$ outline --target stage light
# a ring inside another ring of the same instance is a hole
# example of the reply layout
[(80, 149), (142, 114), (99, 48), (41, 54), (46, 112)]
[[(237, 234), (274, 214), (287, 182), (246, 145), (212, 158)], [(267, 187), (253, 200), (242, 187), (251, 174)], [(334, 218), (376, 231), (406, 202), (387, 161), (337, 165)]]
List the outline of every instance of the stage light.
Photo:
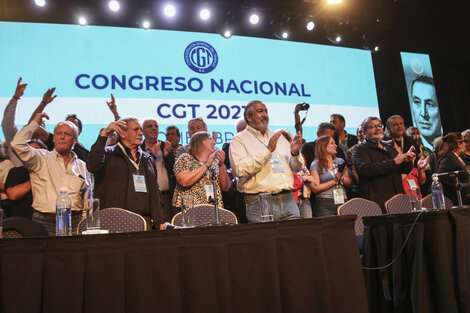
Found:
[(109, 1), (108, 5), (110, 10), (114, 12), (117, 12), (120, 8), (120, 3), (116, 0), (112, 0), (110, 1)]
[(87, 21), (85, 17), (79, 17), (78, 21), (80, 25), (84, 26), (87, 25)]
[(276, 16), (270, 23), (272, 26), (272, 30), (275, 37), (279, 39), (284, 40), (288, 38), (290, 32), (289, 27), (289, 23), (291, 19), (289, 16)]
[(146, 20), (144, 22), (143, 20), (142, 26), (144, 29), (148, 29), (150, 26), (150, 22)]
[(168, 17), (172, 17), (176, 14), (176, 10), (174, 6), (170, 4), (169, 4), (164, 7), (164, 14)]
[(342, 2), (342, 0), (327, 0), (327, 3), (331, 5), (336, 4), (341, 4)]
[(45, 6), (46, 3), (45, 0), (35, 0), (35, 4), (38, 6), (42, 7)]
[(205, 8), (201, 10), (199, 15), (202, 20), (204, 20), (204, 21), (209, 19), (210, 17), (210, 11), (206, 8)]
[(225, 30), (223, 33), (223, 37), (228, 39), (229, 38), (232, 36), (232, 32), (229, 30)]
[(306, 25), (306, 28), (308, 31), (312, 31), (314, 28), (315, 27), (315, 23), (313, 21), (309, 21)]
[(379, 46), (375, 46), (374, 49), (375, 52), (378, 52), (379, 50)]
[(259, 21), (259, 16), (256, 14), (252, 14), (249, 19), (250, 23), (254, 25), (258, 23)]
[(338, 34), (335, 38), (335, 41), (338, 43), (340, 43), (342, 39), (343, 38), (339, 35)]

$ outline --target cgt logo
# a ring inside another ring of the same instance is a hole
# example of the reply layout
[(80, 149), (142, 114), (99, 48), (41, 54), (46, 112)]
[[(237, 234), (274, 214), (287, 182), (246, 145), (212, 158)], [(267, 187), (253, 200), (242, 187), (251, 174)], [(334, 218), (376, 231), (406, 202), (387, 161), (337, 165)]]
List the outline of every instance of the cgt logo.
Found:
[(209, 44), (205, 42), (201, 41), (197, 41), (192, 43), (187, 46), (184, 53), (184, 57), (185, 61), (189, 68), (195, 72), (200, 73), (208, 73), (214, 70), (218, 63), (218, 55), (215, 49)]

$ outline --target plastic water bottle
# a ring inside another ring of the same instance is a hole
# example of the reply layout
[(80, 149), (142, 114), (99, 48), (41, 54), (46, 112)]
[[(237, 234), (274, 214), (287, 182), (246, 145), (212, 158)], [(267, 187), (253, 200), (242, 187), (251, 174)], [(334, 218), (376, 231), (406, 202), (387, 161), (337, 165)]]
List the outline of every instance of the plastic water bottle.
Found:
[(66, 187), (60, 187), (60, 193), (57, 199), (56, 206), (56, 236), (72, 236), (71, 210), (72, 204), (70, 197), (68, 195)]
[(431, 187), (432, 198), (433, 206), (434, 210), (438, 210), (445, 209), (445, 203), (444, 196), (443, 187), (439, 179), (438, 175), (434, 174), (432, 177), (433, 181)]

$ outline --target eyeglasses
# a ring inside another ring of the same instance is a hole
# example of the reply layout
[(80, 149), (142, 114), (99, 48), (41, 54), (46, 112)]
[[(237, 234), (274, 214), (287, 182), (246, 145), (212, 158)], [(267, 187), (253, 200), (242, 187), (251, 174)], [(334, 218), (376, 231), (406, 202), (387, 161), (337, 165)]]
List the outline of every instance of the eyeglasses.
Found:
[(457, 140), (457, 143), (460, 144), (464, 143), (464, 140)]
[(383, 127), (383, 125), (381, 124), (371, 124), (373, 125), (369, 125), (368, 128), (369, 129), (382, 129)]

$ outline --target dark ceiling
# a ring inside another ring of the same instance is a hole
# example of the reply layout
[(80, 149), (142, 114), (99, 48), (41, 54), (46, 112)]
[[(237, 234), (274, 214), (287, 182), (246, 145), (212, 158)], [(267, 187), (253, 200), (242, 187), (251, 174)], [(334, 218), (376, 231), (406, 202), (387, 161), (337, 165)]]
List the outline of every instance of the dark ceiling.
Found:
[[(42, 8), (37, 7), (32, 0), (0, 0), (0, 21), (15, 21), (75, 24), (79, 14), (86, 14), (89, 24), (96, 25), (131, 27), (140, 27), (143, 18), (150, 19), (153, 28), (217, 33), (228, 17), (234, 22), (236, 35), (271, 38), (275, 38), (273, 34), (273, 22), (289, 20), (290, 33), (289, 40), (326, 44), (332, 44), (327, 39), (328, 35), (335, 31), (340, 32), (344, 39), (340, 45), (351, 47), (360, 48), (378, 44), (381, 49), (450, 54), (468, 54), (470, 45), (468, 41), (469, 28), (465, 8), (465, 1), (447, 2), (428, 0), (344, 0), (341, 5), (333, 6), (325, 4), (325, 0), (235, 0), (203, 1), (173, 0), (178, 12), (177, 17), (170, 21), (163, 17), (161, 8), (165, 2), (156, 0), (121, 0), (121, 10), (117, 13), (112, 13), (107, 7), (108, 0), (46, 0), (47, 4)], [(197, 17), (200, 7), (205, 4), (213, 8), (211, 21), (203, 23)], [(262, 16), (259, 25), (254, 27), (246, 22), (250, 13), (255, 10)], [(316, 25), (315, 29), (309, 33), (305, 28), (305, 19), (310, 16), (314, 18)]]

